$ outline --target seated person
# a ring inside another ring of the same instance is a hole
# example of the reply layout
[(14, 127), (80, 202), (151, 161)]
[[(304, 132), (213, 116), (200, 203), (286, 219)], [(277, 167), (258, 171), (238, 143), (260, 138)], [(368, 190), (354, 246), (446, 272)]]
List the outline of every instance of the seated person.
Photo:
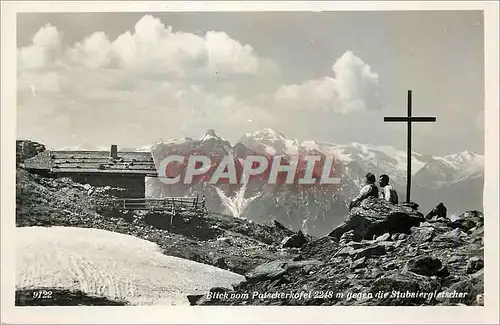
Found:
[(393, 204), (398, 204), (398, 196), (397, 192), (393, 189), (391, 185), (389, 185), (389, 179), (388, 175), (384, 174), (380, 176), (379, 182), (381, 189), (380, 198), (385, 200)]
[(358, 205), (363, 200), (369, 197), (373, 197), (378, 198), (379, 194), (378, 188), (375, 184), (376, 180), (375, 175), (369, 172), (366, 176), (365, 186), (361, 189), (359, 194), (354, 200), (350, 202), (349, 209), (350, 210), (354, 207)]

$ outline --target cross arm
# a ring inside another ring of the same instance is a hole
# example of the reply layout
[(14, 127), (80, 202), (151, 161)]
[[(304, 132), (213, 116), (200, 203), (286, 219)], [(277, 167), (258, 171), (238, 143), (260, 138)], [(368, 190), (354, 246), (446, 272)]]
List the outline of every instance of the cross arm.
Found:
[(436, 117), (384, 117), (384, 122), (434, 122), (436, 121)]

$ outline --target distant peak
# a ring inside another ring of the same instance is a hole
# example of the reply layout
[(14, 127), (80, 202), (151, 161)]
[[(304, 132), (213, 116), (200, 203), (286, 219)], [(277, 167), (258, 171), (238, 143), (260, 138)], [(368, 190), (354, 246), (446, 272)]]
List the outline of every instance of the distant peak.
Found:
[(210, 129), (206, 130), (204, 135), (200, 138), (199, 137), (199, 141), (206, 141), (212, 139), (216, 139), (225, 140), (218, 135), (214, 129)]
[(270, 128), (265, 128), (260, 131), (261, 132), (269, 133), (274, 134), (275, 134), (279, 133)]
[(467, 150), (454, 154), (448, 155), (443, 157), (444, 159), (454, 161), (459, 160), (464, 161), (468, 161), (481, 158), (481, 155), (469, 150)]
[(207, 136), (207, 135), (209, 136), (218, 137), (218, 136), (215, 131), (214, 129), (209, 129), (205, 131), (205, 135)]
[(460, 153), (460, 155), (464, 157), (473, 157), (477, 155), (475, 152), (468, 150), (466, 150)]
[(286, 139), (286, 136), (282, 133), (276, 131), (270, 128), (265, 128), (260, 130), (259, 130), (252, 133), (246, 133), (245, 136), (248, 137), (263, 137), (276, 139), (280, 138), (282, 139)]

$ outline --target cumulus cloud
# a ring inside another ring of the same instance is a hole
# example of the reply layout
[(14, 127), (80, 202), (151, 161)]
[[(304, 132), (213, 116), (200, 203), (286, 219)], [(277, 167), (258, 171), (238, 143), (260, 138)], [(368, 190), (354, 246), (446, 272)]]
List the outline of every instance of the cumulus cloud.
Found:
[[(196, 137), (206, 129), (215, 128), (220, 132), (238, 134), (252, 130), (253, 126), (248, 125), (248, 119), (260, 121), (273, 119), (264, 110), (244, 102), (233, 96), (210, 93), (200, 86), (177, 82), (142, 80), (135, 82), (133, 90), (113, 89), (114, 78), (104, 76), (94, 71), (74, 72), (67, 76), (63, 92), (48, 91), (54, 82), (44, 85), (41, 81), (35, 84), (36, 97), (27, 89), (18, 93), (18, 118), (20, 135), (30, 134), (30, 138), (35, 138), (52, 146), (60, 147), (69, 146), (74, 142), (92, 143), (97, 146), (112, 143), (131, 145), (142, 145), (151, 143), (159, 138), (167, 138), (173, 136), (189, 136)], [(59, 117), (67, 117), (63, 121)]]
[(128, 31), (118, 36), (115, 40), (111, 41), (104, 32), (96, 32), (70, 48), (62, 56), (60, 49), (62, 36), (55, 27), (48, 25), (40, 29), (33, 39), (33, 44), (20, 50), (20, 66), (27, 69), (45, 67), (49, 65), (57, 54), (61, 55), (59, 59), (71, 65), (82, 66), (92, 69), (110, 68), (131, 69), (138, 73), (172, 74), (178, 77), (189, 75), (194, 69), (198, 73), (217, 74), (221, 73), (232, 74), (256, 74), (259, 70), (259, 60), (251, 45), (244, 45), (233, 39), (223, 31), (209, 31), (204, 36), (176, 31), (170, 26), (166, 27), (160, 20), (150, 15), (146, 15), (135, 24), (133, 32)]
[(18, 64), (21, 69), (37, 69), (47, 67), (54, 63), (60, 54), (61, 48), (62, 33), (59, 32), (56, 27), (48, 24), (41, 28), (34, 36), (32, 40), (32, 44), (29, 46), (21, 48), (18, 52)]
[(205, 40), (205, 45), (209, 61), (210, 69), (214, 71), (223, 72), (230, 72), (232, 71), (240, 73), (256, 73), (258, 70), (259, 62), (251, 46), (247, 45), (242, 45), (238, 42), (232, 39), (225, 32), (207, 32)]
[(308, 81), (300, 85), (285, 85), (280, 87), (275, 95), (275, 99), (278, 105), (292, 109), (308, 109), (329, 110), (344, 114), (349, 112), (370, 109), (376, 109), (380, 108), (380, 104), (378, 96), (379, 80), (378, 74), (372, 71), (371, 67), (356, 56), (351, 51), (347, 51), (332, 65), (333, 76), (327, 76), (321, 79)]
[(112, 61), (112, 45), (104, 32), (96, 32), (87, 38), (81, 43), (79, 42), (72, 48), (67, 51), (67, 55), (71, 63), (80, 64), (92, 69), (103, 68), (110, 65)]
[[(18, 116), (20, 136), (33, 138), (54, 146), (69, 146), (74, 141), (107, 145), (112, 142), (143, 145), (161, 137), (176, 136), (197, 136), (205, 129), (213, 128), (226, 135), (231, 134), (235, 137), (258, 128), (273, 127), (273, 123), (291, 118), (303, 121), (301, 113), (293, 117), (293, 112), (306, 112), (310, 109), (342, 113), (375, 108), (378, 76), (369, 66), (351, 52), (347, 52), (334, 63), (331, 76), (294, 85), (280, 86), (283, 82), (268, 77), (267, 67), (275, 65), (271, 60), (258, 57), (251, 45), (243, 44), (221, 31), (209, 31), (203, 35), (174, 31), (171, 26), (166, 26), (158, 19), (147, 14), (135, 24), (133, 30), (123, 33), (113, 40), (104, 31), (96, 32), (66, 48), (62, 48), (62, 33), (54, 26), (46, 25), (37, 32), (31, 45), (18, 49)], [(267, 91), (258, 91), (264, 83)]]

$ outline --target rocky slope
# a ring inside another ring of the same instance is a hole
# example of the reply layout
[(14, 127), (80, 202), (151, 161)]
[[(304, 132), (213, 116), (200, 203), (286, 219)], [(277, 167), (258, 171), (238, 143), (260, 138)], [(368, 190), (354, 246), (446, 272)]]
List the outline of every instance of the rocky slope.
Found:
[(56, 179), (43, 177), (18, 168), (16, 187), (16, 223), (17, 227), (30, 226), (63, 226), (97, 228), (131, 235), (157, 243), (164, 250), (165, 254), (184, 258), (227, 269), (240, 274), (248, 271), (259, 264), (289, 254), (280, 250), (281, 241), (294, 233), (278, 223), (271, 222), (266, 226), (244, 220), (235, 219), (229, 216), (216, 214), (201, 215), (193, 213), (185, 213), (171, 218), (170, 214), (123, 211), (109, 202), (115, 198), (111, 194), (121, 189), (107, 187), (95, 188), (87, 184), (76, 183), (67, 178)]
[(476, 211), (465, 212), (455, 222), (445, 217), (429, 215), (427, 221), (421, 213), (400, 206), (396, 207), (378, 199), (363, 201), (361, 206), (353, 209), (344, 223), (327, 236), (310, 241), (303, 245), (294, 257), (289, 259), (278, 259), (261, 265), (246, 274), (246, 280), (231, 290), (212, 289), (210, 294), (191, 298), (192, 304), (213, 305), (424, 305), (484, 305), (483, 214)]
[[(64, 226), (97, 228), (131, 235), (157, 243), (165, 254), (184, 258), (230, 270), (245, 275), (246, 280), (232, 290), (214, 287), (208, 295), (188, 297), (192, 304), (243, 305), (452, 305), (483, 305), (484, 280), (483, 273), (484, 259), (483, 254), (484, 234), (482, 213), (477, 211), (464, 212), (457, 220), (451, 221), (442, 207), (426, 216), (405, 206), (394, 206), (377, 199), (367, 200), (352, 210), (338, 227), (323, 227), (328, 236), (317, 238), (291, 231), (275, 221), (261, 224), (220, 214), (183, 213), (175, 216), (159, 213), (135, 213), (123, 211), (116, 205), (110, 203), (119, 188), (99, 187), (76, 183), (67, 178), (55, 179), (32, 174), (18, 167), (16, 189), (16, 226)], [(334, 215), (332, 211), (329, 216), (343, 219), (341, 215)]]

